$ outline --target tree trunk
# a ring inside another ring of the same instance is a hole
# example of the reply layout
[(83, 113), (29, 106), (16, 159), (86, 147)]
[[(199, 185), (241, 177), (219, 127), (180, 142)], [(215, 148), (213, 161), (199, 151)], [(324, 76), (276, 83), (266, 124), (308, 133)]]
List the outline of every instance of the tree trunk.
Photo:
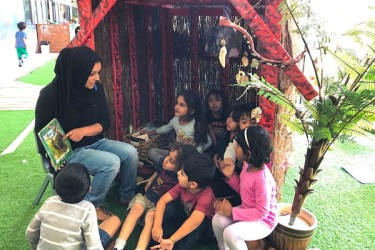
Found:
[[(271, 156), (272, 162), (272, 173), (276, 182), (277, 190), (277, 200), (281, 200), (282, 196), (282, 188), (284, 184), (287, 171), (288, 167), (288, 157), (292, 149), (292, 134), (287, 127), (283, 122), (281, 118), (283, 114), (293, 115), (287, 110), (283, 107), (277, 105), (275, 112), (275, 117), (273, 139), (273, 143), (274, 149)], [(288, 77), (282, 72), (284, 71), (279, 71), (279, 89), (291, 100), (295, 100), (295, 89), (294, 85), (290, 82)], [(291, 56), (292, 54), (292, 43), (289, 31), (288, 22), (282, 24), (281, 31), (281, 42), (284, 47)]]
[(304, 169), (301, 169), (299, 180), (295, 189), (295, 193), (293, 201), (291, 217), (290, 218), (289, 225), (293, 226), (294, 222), (296, 218), (300, 212), (304, 202), (307, 196), (308, 195), (313, 192), (311, 185), (316, 182), (315, 175), (320, 171), (318, 169), (323, 159), (323, 153), (329, 143), (325, 139), (317, 142), (315, 141), (311, 142), (311, 147), (308, 148), (305, 157)]

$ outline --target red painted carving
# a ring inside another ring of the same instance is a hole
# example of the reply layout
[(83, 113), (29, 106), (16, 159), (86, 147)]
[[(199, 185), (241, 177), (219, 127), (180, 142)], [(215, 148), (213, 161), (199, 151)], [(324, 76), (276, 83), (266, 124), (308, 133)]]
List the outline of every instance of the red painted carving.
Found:
[(132, 102), (132, 107), (133, 123), (134, 129), (139, 128), (140, 124), (140, 98), (139, 91), (138, 76), (137, 59), (136, 52), (135, 29), (135, 25), (134, 6), (128, 6), (127, 25), (128, 25), (129, 47), (130, 74), (131, 80)]
[[(257, 37), (265, 52), (268, 53), (274, 57), (274, 59), (279, 60), (287, 61), (291, 59), (290, 55), (288, 54), (274, 35), (268, 26), (256, 12), (247, 0), (229, 0), (229, 1), (234, 7), (237, 11), (244, 19), (249, 26)], [(296, 65), (295, 64), (286, 67), (282, 69), (301, 93), (308, 101), (315, 97), (317, 93), (313, 87)]]
[[(81, 46), (80, 45), (86, 44), (94, 50), (94, 45), (93, 32), (98, 25), (105, 16), (117, 1), (118, 0), (102, 0), (93, 12), (92, 9), (91, 0), (77, 0), (78, 10), (79, 8), (80, 22), (81, 30), (77, 34), (72, 40), (67, 47)], [(91, 41), (87, 42), (91, 36)]]
[[(282, 0), (266, 0), (265, 11), (265, 18), (264, 20), (278, 41), (281, 39), (281, 27), (280, 23), (282, 16), (277, 10), (278, 7)], [(263, 112), (263, 118), (260, 124), (267, 129), (271, 136), (271, 139), (274, 129), (274, 125), (275, 113), (276, 105), (264, 97), (260, 97), (259, 100), (260, 105)], [(260, 75), (268, 82), (277, 88), (279, 70), (278, 68), (266, 65), (261, 65)], [(272, 57), (271, 51), (265, 51), (264, 54), (267, 57)]]
[(123, 99), (121, 87), (122, 71), (122, 67), (119, 46), (119, 41), (118, 22), (117, 24), (118, 16), (118, 12), (114, 9), (109, 13), (110, 31), (111, 53), (112, 74), (113, 82), (113, 89), (114, 93), (113, 96), (114, 100), (115, 120), (115, 128), (116, 140), (119, 140), (123, 138)]
[(147, 42), (147, 58), (148, 64), (147, 62), (148, 67), (148, 71), (149, 91), (149, 116), (150, 120), (154, 120), (156, 118), (155, 101), (154, 77), (153, 58), (153, 49), (152, 30), (151, 28), (153, 24), (152, 21), (152, 15), (150, 10), (147, 10), (147, 23), (148, 27), (146, 36)]

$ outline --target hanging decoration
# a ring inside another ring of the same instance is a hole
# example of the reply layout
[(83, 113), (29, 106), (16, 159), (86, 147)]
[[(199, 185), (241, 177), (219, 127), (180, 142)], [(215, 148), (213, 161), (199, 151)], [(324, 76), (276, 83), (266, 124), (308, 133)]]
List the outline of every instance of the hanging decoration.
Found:
[(219, 25), (225, 27), (231, 28), (236, 30), (243, 34), (246, 39), (247, 39), (247, 43), (252, 56), (253, 56), (261, 63), (267, 64), (268, 65), (280, 67), (284, 67), (295, 64), (296, 63), (300, 61), (304, 56), (305, 50), (297, 56), (286, 61), (270, 59), (271, 58), (266, 58), (259, 54), (255, 49), (254, 42), (251, 35), (242, 27), (232, 22), (229, 18), (221, 16), (219, 21)]
[(219, 55), (219, 60), (222, 67), (225, 68), (225, 62), (227, 53), (226, 42), (223, 38), (220, 42), (221, 47)]

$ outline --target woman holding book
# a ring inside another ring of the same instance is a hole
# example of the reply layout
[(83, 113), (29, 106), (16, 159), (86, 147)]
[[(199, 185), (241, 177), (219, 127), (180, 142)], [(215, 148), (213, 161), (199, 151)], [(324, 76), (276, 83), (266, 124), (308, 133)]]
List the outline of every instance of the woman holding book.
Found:
[[(98, 219), (103, 220), (111, 216), (111, 213), (100, 207), (113, 180), (120, 170), (121, 184), (119, 191), (121, 202), (126, 203), (134, 197), (134, 191), (136, 187), (136, 178), (138, 163), (138, 154), (136, 149), (131, 145), (123, 142), (111, 140), (104, 138), (103, 132), (109, 128), (110, 121), (107, 103), (103, 86), (99, 81), (99, 75), (102, 67), (101, 60), (95, 52), (87, 47), (64, 48), (58, 56), (55, 67), (55, 77), (52, 82), (41, 90), (35, 109), (35, 132), (37, 133), (54, 118), (58, 120), (66, 133), (64, 137), (70, 140), (74, 153), (66, 159), (66, 163), (78, 163), (84, 165), (93, 177), (91, 190), (85, 198), (96, 206)], [(39, 140), (38, 147), (41, 153), (46, 152)]]

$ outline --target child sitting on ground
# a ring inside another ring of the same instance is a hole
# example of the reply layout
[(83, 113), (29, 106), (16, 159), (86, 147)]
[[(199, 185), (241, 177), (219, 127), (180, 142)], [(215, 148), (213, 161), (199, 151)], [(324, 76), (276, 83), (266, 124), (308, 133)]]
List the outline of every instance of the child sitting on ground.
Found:
[(194, 154), (187, 159), (183, 164), (181, 169), (178, 173), (178, 184), (164, 195), (160, 199), (156, 207), (154, 223), (152, 231), (152, 238), (160, 244), (150, 249), (179, 249), (183, 250), (190, 249), (194, 249), (194, 244), (200, 239), (213, 240), (211, 221), (212, 215), (214, 211), (214, 204), (215, 198), (212, 189), (209, 185), (215, 173), (215, 168), (211, 159), (207, 154)]
[[(147, 131), (141, 131), (141, 133), (147, 133), (150, 135), (167, 133), (174, 130), (176, 134), (176, 141), (196, 147), (199, 152), (203, 152), (211, 146), (212, 142), (210, 137), (208, 134), (208, 127), (203, 115), (202, 106), (200, 98), (196, 93), (191, 90), (185, 90), (177, 95), (176, 102), (174, 109), (175, 113), (175, 117), (171, 119), (169, 123), (155, 130), (149, 132)], [(148, 157), (155, 163), (159, 162), (160, 158), (165, 157), (169, 151), (164, 149), (151, 148), (148, 153)]]
[[(220, 162), (229, 143), (233, 141), (237, 134), (240, 130), (240, 121), (241, 117), (245, 117), (249, 112), (248, 105), (240, 104), (242, 105), (235, 106), (231, 111), (227, 119), (227, 125), (225, 133), (223, 137), (218, 140), (218, 144), (215, 148), (214, 153), (215, 153), (214, 158), (215, 162)], [(221, 172), (217, 168), (214, 179), (211, 186), (212, 186), (216, 198), (225, 198), (234, 197), (234, 196), (238, 197), (238, 194), (226, 183), (225, 178)], [(235, 199), (231, 199), (232, 201), (237, 200)], [(239, 204), (239, 202), (236, 203)]]
[(225, 97), (223, 93), (219, 90), (215, 89), (210, 91), (207, 95), (206, 100), (206, 106), (207, 110), (206, 115), (206, 119), (208, 126), (208, 131), (214, 147), (216, 147), (219, 139), (223, 136), (227, 126), (226, 121), (228, 114), (228, 105)]
[(161, 159), (159, 165), (155, 165), (156, 171), (150, 178), (147, 183), (145, 189), (145, 195), (138, 193), (133, 200), (129, 203), (127, 216), (115, 245), (114, 250), (122, 250), (125, 246), (127, 240), (134, 229), (138, 220), (143, 216), (144, 218), (144, 227), (140, 235), (136, 249), (146, 249), (151, 239), (151, 230), (153, 225), (155, 206), (161, 196), (163, 195), (178, 183), (177, 177), (177, 173), (180, 169), (181, 165), (185, 159), (194, 154), (198, 153), (196, 149), (193, 146), (181, 144), (175, 144), (167, 157)]
[(25, 235), (32, 249), (68, 249), (72, 250), (89, 249), (104, 249), (120, 227), (121, 223), (120, 219), (116, 216), (112, 216), (100, 224), (98, 228), (95, 206), (91, 202), (83, 200), (90, 189), (90, 176), (87, 169), (83, 165), (72, 163), (65, 166), (57, 173), (55, 180), (55, 187), (57, 195), (51, 197), (47, 199), (29, 224), (27, 229)]
[(240, 194), (242, 202), (241, 206), (233, 207), (230, 202), (225, 199), (216, 203), (216, 213), (212, 222), (213, 228), (218, 244), (219, 249), (229, 249), (233, 250), (242, 249), (247, 249), (246, 241), (253, 241), (262, 239), (269, 235), (277, 225), (276, 214), (277, 210), (276, 189), (276, 185), (273, 177), (266, 164), (270, 159), (270, 154), (272, 150), (271, 140), (267, 131), (261, 127), (257, 126), (251, 126), (238, 134), (237, 139), (238, 147), (235, 149), (238, 160), (243, 161), (243, 165), (240, 175), (236, 174), (234, 164), (221, 167), (220, 170), (227, 179), (229, 185)]
[[(261, 117), (262, 112), (260, 108), (258, 107), (252, 106), (255, 104), (250, 103), (248, 104), (243, 104), (248, 107), (246, 112), (241, 115), (239, 126), (240, 126), (240, 130), (243, 130), (249, 127), (249, 126), (253, 126), (259, 124)], [(225, 151), (221, 164), (226, 165), (230, 165), (235, 163), (236, 157), (235, 150), (237, 146), (237, 143), (235, 139), (233, 141), (229, 143)], [(216, 158), (215, 162), (216, 166), (218, 163), (217, 159)]]

